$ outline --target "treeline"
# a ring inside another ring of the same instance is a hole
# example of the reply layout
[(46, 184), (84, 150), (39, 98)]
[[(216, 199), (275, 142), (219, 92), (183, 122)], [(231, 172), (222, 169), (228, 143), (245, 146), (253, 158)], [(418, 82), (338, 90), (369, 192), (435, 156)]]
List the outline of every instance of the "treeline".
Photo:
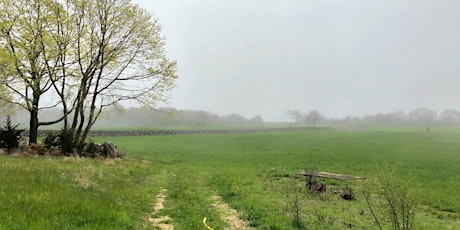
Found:
[(449, 109), (445, 110), (440, 113), (437, 112), (424, 107), (420, 107), (409, 112), (398, 111), (393, 113), (380, 113), (372, 115), (360, 116), (362, 117), (354, 116), (349, 116), (341, 118), (327, 118), (319, 112), (315, 110), (306, 113), (296, 110), (290, 110), (285, 113), (290, 119), (291, 125), (296, 126), (310, 126), (314, 127), (318, 124), (322, 126), (343, 126), (360, 128), (358, 127), (377, 126), (401, 126), (422, 125), (426, 126), (433, 125), (440, 125), (453, 126), (460, 125), (460, 111)]
[(433, 110), (427, 108), (421, 107), (406, 113), (402, 111), (398, 111), (393, 113), (381, 113), (373, 115), (368, 115), (363, 117), (349, 116), (339, 119), (332, 119), (328, 120), (328, 124), (338, 124), (350, 126), (362, 126), (377, 125), (386, 126), (393, 125), (397, 126), (420, 125), (428, 126), (431, 125), (440, 125), (453, 126), (460, 125), (460, 111), (449, 109), (443, 111), (439, 113)]
[[(230, 126), (253, 125), (259, 125), (264, 123), (264, 119), (259, 115), (248, 117), (235, 113), (224, 115), (219, 115), (208, 111), (200, 110), (184, 110), (172, 108), (161, 108), (155, 111), (145, 108), (131, 107), (133, 108), (112, 109), (103, 114), (94, 126), (99, 127), (122, 127), (177, 126)], [(402, 111), (390, 113), (381, 113), (359, 117), (357, 116), (349, 116), (341, 118), (329, 118), (323, 115), (318, 111), (314, 110), (304, 113), (297, 110), (290, 110), (286, 112), (286, 116), (291, 120), (283, 124), (293, 127), (343, 126), (352, 127), (383, 126), (397, 126), (420, 125), (426, 126), (437, 125), (455, 126), (460, 125), (460, 111), (450, 109), (437, 113), (436, 111), (421, 107), (406, 113)], [(28, 113), (19, 111), (11, 119), (16, 123), (20, 123), (24, 128), (28, 123)], [(41, 114), (41, 119), (52, 119), (60, 116), (62, 112), (57, 110), (49, 110)], [(59, 127), (60, 123), (55, 126)]]
[(191, 126), (208, 126), (212, 125), (225, 126), (246, 125), (251, 124), (255, 125), (264, 123), (263, 118), (259, 115), (248, 118), (236, 113), (225, 115), (218, 115), (208, 111), (200, 110), (181, 110), (173, 108), (161, 108), (155, 111), (144, 108), (128, 108), (121, 111), (119, 110), (113, 110), (107, 113), (107, 116), (98, 121), (97, 126), (166, 126), (170, 125)]
[[(245, 117), (239, 114), (234, 113), (225, 115), (218, 115), (214, 113), (202, 110), (183, 110), (172, 108), (160, 108), (154, 111), (147, 108), (132, 107), (117, 109), (113, 108), (109, 110), (98, 119), (94, 126), (99, 127), (126, 127), (173, 126), (229, 126), (254, 125), (263, 124), (264, 120), (259, 114), (252, 117)], [(23, 125), (27, 125), (28, 119), (28, 113), (19, 111), (12, 117), (14, 121)], [(42, 119), (48, 119), (58, 117), (60, 116), (62, 112), (56, 109), (45, 111), (40, 115)], [(57, 128), (60, 124), (56, 124)]]

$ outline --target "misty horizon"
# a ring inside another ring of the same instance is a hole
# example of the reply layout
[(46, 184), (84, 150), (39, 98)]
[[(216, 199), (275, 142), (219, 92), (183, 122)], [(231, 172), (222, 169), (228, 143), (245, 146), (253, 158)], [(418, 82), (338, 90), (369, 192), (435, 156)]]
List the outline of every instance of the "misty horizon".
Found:
[(269, 2), (239, 1), (155, 1), (135, 0), (139, 5), (153, 13), (163, 27), (168, 56), (178, 61), (179, 75), (177, 86), (172, 92), (170, 103), (164, 106), (186, 109), (211, 111), (218, 114), (238, 113), (248, 117), (258, 114), (268, 121), (278, 121), (287, 119), (285, 111), (295, 109), (306, 112), (315, 109), (329, 117), (363, 116), (371, 114), (408, 111), (421, 107), (425, 107), (440, 112), (446, 109), (459, 110), (460, 61), (460, 15), (456, 12), (460, 5), (460, 1), (424, 1), (372, 2), (355, 0), (343, 2), (305, 1), (273, 1)]
[[(309, 117), (310, 111), (289, 110), (284, 113), (287, 119), (278, 121), (268, 120), (260, 115), (245, 116), (237, 113), (221, 114), (217, 114), (211, 111), (201, 110), (187, 110), (168, 107), (160, 108), (156, 111), (143, 107), (126, 107), (128, 108), (111, 109), (107, 110), (95, 124), (96, 127), (137, 127), (182, 125), (191, 126), (212, 126), (252, 125), (265, 124), (269, 123), (310, 125)], [(383, 113), (369, 114), (362, 116), (358, 116), (350, 115), (342, 117), (334, 117), (326, 116), (319, 111), (320, 118), (317, 123), (323, 126), (347, 125), (360, 127), (370, 125), (432, 125), (436, 124), (443, 125), (451, 125), (455, 126), (460, 125), (460, 111), (456, 110), (448, 109), (438, 112), (425, 107), (421, 107), (410, 111), (396, 111), (392, 113)], [(25, 110), (17, 110), (11, 116), (13, 123), (22, 125), (21, 128), (29, 123), (29, 113)], [(45, 110), (39, 115), (39, 119), (43, 121), (52, 120), (61, 116), (62, 112), (58, 107), (53, 109)], [(57, 128), (61, 126), (61, 122), (52, 127)], [(1, 118), (2, 121), (6, 118), (3, 113)], [(74, 114), (70, 114), (71, 120)]]

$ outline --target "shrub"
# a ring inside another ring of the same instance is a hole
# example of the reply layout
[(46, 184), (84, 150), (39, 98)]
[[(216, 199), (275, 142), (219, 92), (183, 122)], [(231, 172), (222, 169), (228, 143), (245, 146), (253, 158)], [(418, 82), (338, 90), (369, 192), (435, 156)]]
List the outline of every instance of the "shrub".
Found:
[(74, 142), (74, 133), (68, 130), (63, 129), (58, 135), (60, 144), (61, 150), (65, 155), (70, 155), (75, 151), (73, 150), (78, 147), (76, 145)]
[(304, 229), (304, 222), (303, 224), (304, 217), (303, 213), (304, 209), (304, 206), (306, 202), (306, 198), (303, 192), (303, 187), (298, 185), (296, 176), (292, 176), (287, 180), (286, 185), (285, 191), (283, 191), (284, 195), (285, 211), (291, 221), (292, 226), (297, 229)]
[(7, 148), (9, 153), (11, 149), (14, 149), (19, 147), (19, 143), (21, 138), (21, 133), (25, 130), (19, 130), (16, 128), (20, 125), (19, 124), (14, 126), (11, 124), (11, 120), (9, 116), (7, 118), (6, 125), (2, 128), (0, 128), (0, 148)]
[(74, 142), (74, 137), (73, 132), (63, 129), (57, 135), (51, 132), (47, 134), (47, 137), (43, 140), (44, 145), (48, 148), (52, 148), (53, 147), (54, 151), (58, 148), (59, 148), (63, 155), (71, 155), (77, 147)]
[[(416, 200), (414, 194), (411, 193), (410, 184), (396, 177), (396, 172), (392, 169), (383, 161), (377, 162), (374, 158), (374, 168), (375, 178), (370, 178), (367, 183), (364, 183), (362, 192), (368, 206), (370, 212), (378, 228), (383, 229), (382, 225), (386, 222), (392, 226), (392, 229), (400, 229), (405, 230), (414, 229), (414, 210), (416, 206)], [(372, 193), (376, 193), (378, 199), (373, 199)]]
[(48, 151), (44, 144), (38, 143), (31, 143), (23, 154), (26, 156), (31, 155), (35, 156), (40, 155), (46, 155), (46, 154)]
[(47, 148), (56, 147), (61, 147), (61, 140), (59, 135), (55, 135), (54, 133), (50, 132), (49, 132), (43, 142), (43, 143)]

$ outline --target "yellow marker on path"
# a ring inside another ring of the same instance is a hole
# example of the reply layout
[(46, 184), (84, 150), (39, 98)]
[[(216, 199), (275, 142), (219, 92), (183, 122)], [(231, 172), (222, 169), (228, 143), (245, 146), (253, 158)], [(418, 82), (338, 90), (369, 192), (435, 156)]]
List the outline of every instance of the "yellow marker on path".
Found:
[(203, 220), (203, 223), (207, 229), (208, 230), (215, 230), (212, 228), (206, 223), (207, 218), (206, 216)]

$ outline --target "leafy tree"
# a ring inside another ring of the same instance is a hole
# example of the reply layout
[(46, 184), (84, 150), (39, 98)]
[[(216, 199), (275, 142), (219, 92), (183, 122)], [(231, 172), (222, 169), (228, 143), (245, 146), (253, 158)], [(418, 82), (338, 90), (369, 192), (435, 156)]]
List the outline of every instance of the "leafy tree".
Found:
[(39, 122), (38, 117), (39, 110), (55, 107), (60, 101), (55, 102), (43, 103), (41, 99), (45, 95), (52, 89), (53, 84), (53, 80), (49, 73), (51, 69), (63, 68), (60, 63), (56, 45), (52, 41), (58, 39), (56, 34), (61, 30), (58, 27), (60, 18), (56, 17), (56, 11), (59, 11), (59, 3), (51, 0), (37, 0), (33, 1), (19, 0), (0, 0), (0, 6), (2, 10), (0, 13), (0, 48), (2, 68), (0, 70), (0, 80), (2, 84), (9, 92), (0, 96), (1, 100), (10, 104), (14, 104), (24, 108), (30, 113), (30, 120), (29, 124), (30, 134), (29, 139), (31, 143), (36, 142), (38, 126), (58, 123), (62, 118), (53, 121), (43, 122)]
[[(165, 56), (164, 39), (160, 36), (161, 28), (156, 20), (152, 20), (151, 14), (127, 0), (71, 0), (67, 1), (51, 0), (36, 0), (31, 2), (26, 0), (0, 0), (3, 11), (0, 15), (2, 19), (0, 42), (2, 52), (7, 53), (12, 64), (0, 73), (3, 82), (15, 97), (7, 102), (22, 106), (30, 112), (30, 142), (36, 142), (38, 126), (64, 121), (64, 130), (68, 133), (72, 133), (75, 145), (83, 144), (89, 132), (105, 108), (127, 100), (135, 101), (145, 106), (154, 107), (158, 102), (167, 100), (169, 90), (173, 87), (176, 77), (176, 62), (170, 60)], [(39, 110), (62, 105), (62, 117), (50, 122), (38, 122), (38, 115)], [(51, 103), (42, 103), (43, 96), (56, 99)]]
[(158, 102), (168, 100), (167, 93), (173, 86), (176, 78), (176, 62), (170, 60), (165, 56), (164, 39), (160, 36), (161, 28), (156, 20), (152, 21), (151, 14), (127, 0), (99, 0), (95, 1), (81, 0), (75, 0), (70, 3), (70, 7), (76, 15), (75, 27), (78, 32), (75, 42), (76, 47), (74, 59), (77, 88), (75, 92), (75, 113), (69, 129), (75, 136), (75, 143), (84, 143), (90, 130), (102, 112), (104, 108), (126, 100), (132, 100), (149, 107), (155, 106)]

